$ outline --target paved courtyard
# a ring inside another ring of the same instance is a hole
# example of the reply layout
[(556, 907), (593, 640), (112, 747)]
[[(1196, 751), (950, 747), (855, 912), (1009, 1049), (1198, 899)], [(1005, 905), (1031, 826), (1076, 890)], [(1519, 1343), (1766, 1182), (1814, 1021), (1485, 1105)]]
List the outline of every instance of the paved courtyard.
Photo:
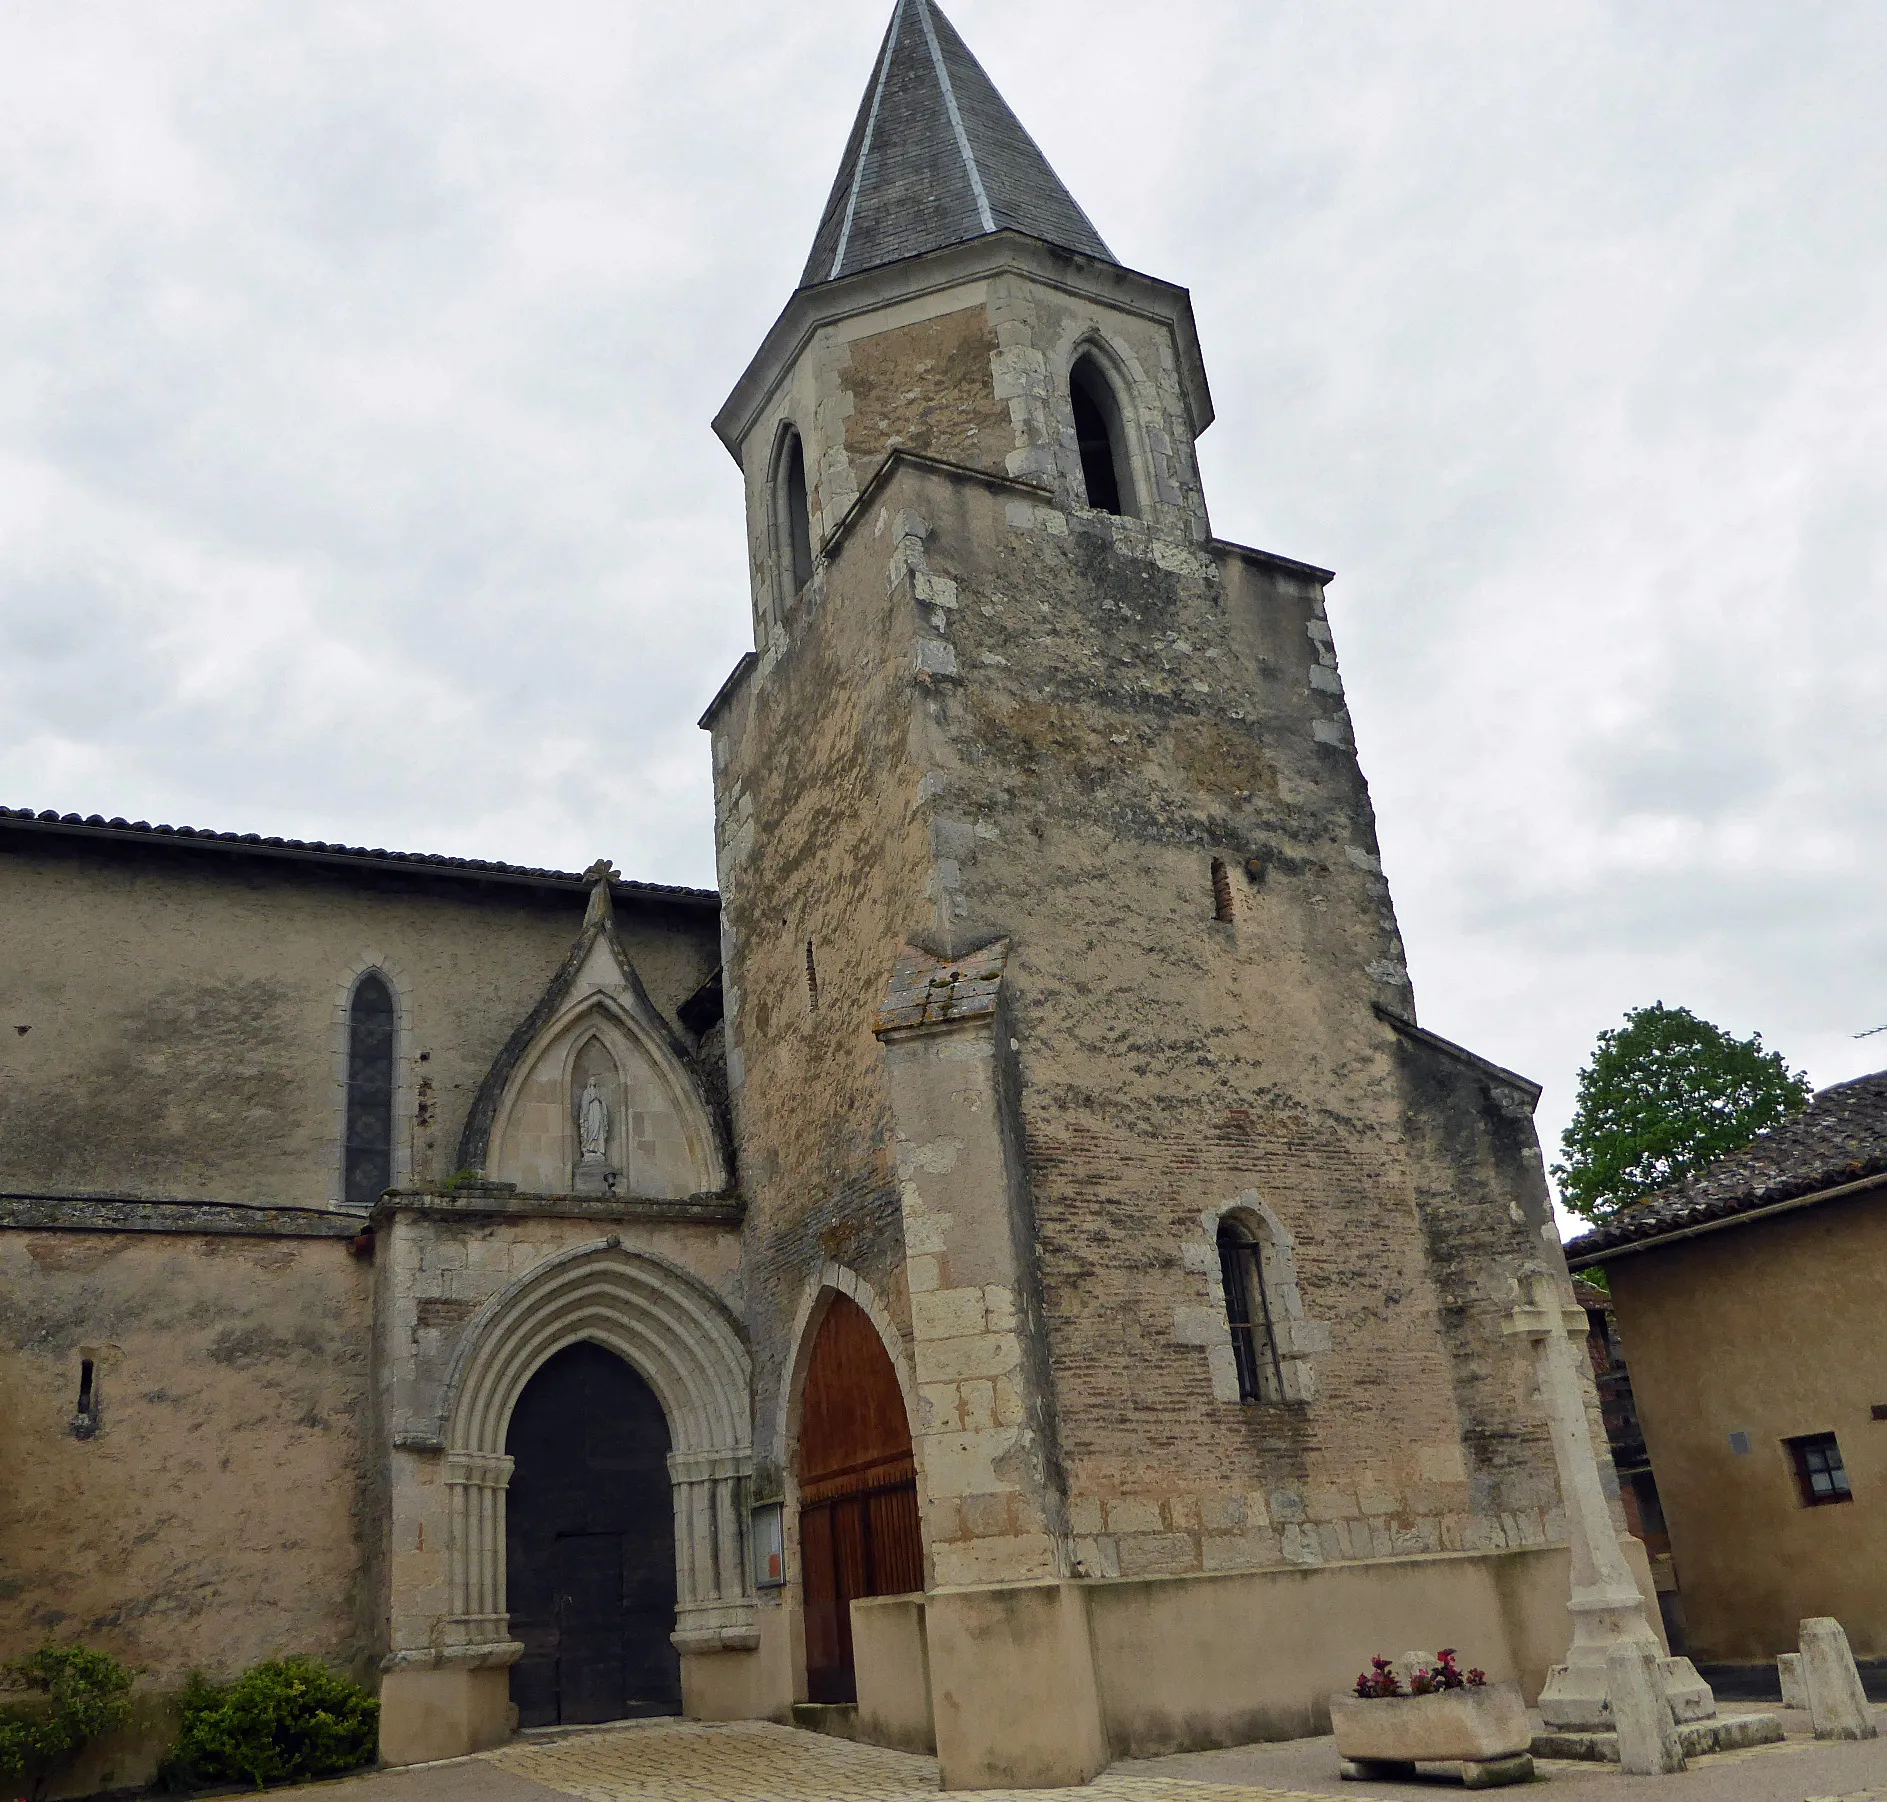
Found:
[[(585, 1802), (899, 1802), (938, 1795), (936, 1761), (763, 1723), (699, 1723), (664, 1720), (523, 1736), (507, 1748), (469, 1758), (312, 1786), (328, 1802), (550, 1802), (574, 1796)], [(1626, 1778), (1613, 1767), (1543, 1761), (1539, 1780), (1554, 1785), (1554, 1802), (1654, 1802), (1717, 1802), (1887, 1802), (1887, 1741), (1824, 1744), (1810, 1738), (1805, 1715), (1783, 1711), (1787, 1742), (1695, 1760), (1686, 1774), (1666, 1779)], [(1436, 1802), (1465, 1793), (1445, 1782), (1341, 1784), (1332, 1740), (1320, 1738), (1120, 1763), (1083, 1790), (974, 1792), (989, 1802), (1267, 1802), (1366, 1802)]]

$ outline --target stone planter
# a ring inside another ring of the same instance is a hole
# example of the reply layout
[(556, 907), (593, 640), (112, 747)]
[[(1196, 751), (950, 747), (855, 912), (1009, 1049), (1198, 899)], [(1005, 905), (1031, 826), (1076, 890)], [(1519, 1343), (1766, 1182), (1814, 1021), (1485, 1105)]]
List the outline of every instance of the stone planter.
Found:
[(1344, 1694), (1332, 1695), (1329, 1707), (1344, 1777), (1377, 1778), (1412, 1774), (1416, 1765), (1456, 1765), (1469, 1788), (1524, 1781), (1532, 1776), (1530, 1721), (1517, 1684), (1508, 1682), (1421, 1696), (1366, 1699)]

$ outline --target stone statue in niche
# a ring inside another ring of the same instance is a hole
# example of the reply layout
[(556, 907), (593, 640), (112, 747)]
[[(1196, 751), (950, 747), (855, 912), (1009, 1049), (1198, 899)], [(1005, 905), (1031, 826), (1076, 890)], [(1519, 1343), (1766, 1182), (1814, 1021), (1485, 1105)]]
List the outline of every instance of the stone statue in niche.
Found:
[(593, 1041), (585, 1051), (572, 1078), (571, 1106), (576, 1145), (573, 1187), (578, 1192), (613, 1192), (619, 1183), (619, 1157), (613, 1154), (612, 1140), (620, 1137), (614, 1064), (600, 1045)]
[(579, 1156), (583, 1163), (607, 1163), (610, 1111), (597, 1076), (592, 1072), (583, 1092), (578, 1110)]

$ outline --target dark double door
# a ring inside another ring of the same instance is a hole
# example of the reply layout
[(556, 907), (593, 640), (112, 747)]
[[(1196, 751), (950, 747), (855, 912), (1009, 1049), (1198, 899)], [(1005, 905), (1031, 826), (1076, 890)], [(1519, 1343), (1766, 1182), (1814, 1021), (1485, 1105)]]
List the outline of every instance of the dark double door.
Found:
[(815, 1339), (802, 1398), (799, 1449), (800, 1512), (799, 1518), (808, 1692), (813, 1703), (857, 1700), (850, 1603), (857, 1599), (922, 1591), (924, 1585), (921, 1537), (910, 1432), (900, 1387), (886, 1350), (868, 1316), (846, 1297), (834, 1297)]
[(671, 1644), (676, 1602), (674, 1536), (666, 1420), (657, 1398), (633, 1368), (601, 1347), (583, 1342), (558, 1353), (535, 1374), (518, 1401), (506, 1441), (515, 1462), (507, 1502), (507, 1585), (512, 1634), (525, 1648), (510, 1677), (520, 1726), (592, 1722), (680, 1711), (679, 1659)]

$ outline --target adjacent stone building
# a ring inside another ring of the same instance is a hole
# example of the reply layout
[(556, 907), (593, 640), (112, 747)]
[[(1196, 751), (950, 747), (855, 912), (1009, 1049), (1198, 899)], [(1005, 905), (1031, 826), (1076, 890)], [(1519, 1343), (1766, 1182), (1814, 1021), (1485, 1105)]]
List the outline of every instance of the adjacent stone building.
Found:
[(1860, 1657), (1887, 1658), (1887, 1357), (1879, 1336), (1887, 1295), (1887, 1071), (1820, 1090), (1805, 1114), (1722, 1159), (1684, 1186), (1626, 1211), (1567, 1246), (1574, 1268), (1605, 1270), (1650, 1462), (1654, 1462), (1690, 1650), (1713, 1662), (1764, 1661), (1795, 1648), (1803, 1618), (1838, 1617)]
[(1568, 1642), (1566, 1520), (1530, 1350), (1508, 1317), (1565, 1277), (1531, 1120), (1534, 1085), (1418, 1027), (1316, 567), (1214, 537), (1193, 451), (1213, 409), (1186, 291), (1120, 264), (930, 0), (898, 0), (801, 283), (715, 422), (746, 487), (755, 645), (710, 705), (719, 896), (586, 876), (24, 813), (0, 818), (5, 1436), (25, 1453), (0, 1466), (0, 1631), (108, 1642), (166, 1681), (292, 1650), (352, 1663), (382, 1686), (384, 1752), (398, 1762), (490, 1745), (524, 1723), (675, 1709), (724, 1718), (852, 1708), (868, 1737), (939, 1750), (950, 1785), (1079, 1781), (1116, 1756), (1318, 1730), (1326, 1695), (1374, 1651), (1443, 1642), (1536, 1691)]

